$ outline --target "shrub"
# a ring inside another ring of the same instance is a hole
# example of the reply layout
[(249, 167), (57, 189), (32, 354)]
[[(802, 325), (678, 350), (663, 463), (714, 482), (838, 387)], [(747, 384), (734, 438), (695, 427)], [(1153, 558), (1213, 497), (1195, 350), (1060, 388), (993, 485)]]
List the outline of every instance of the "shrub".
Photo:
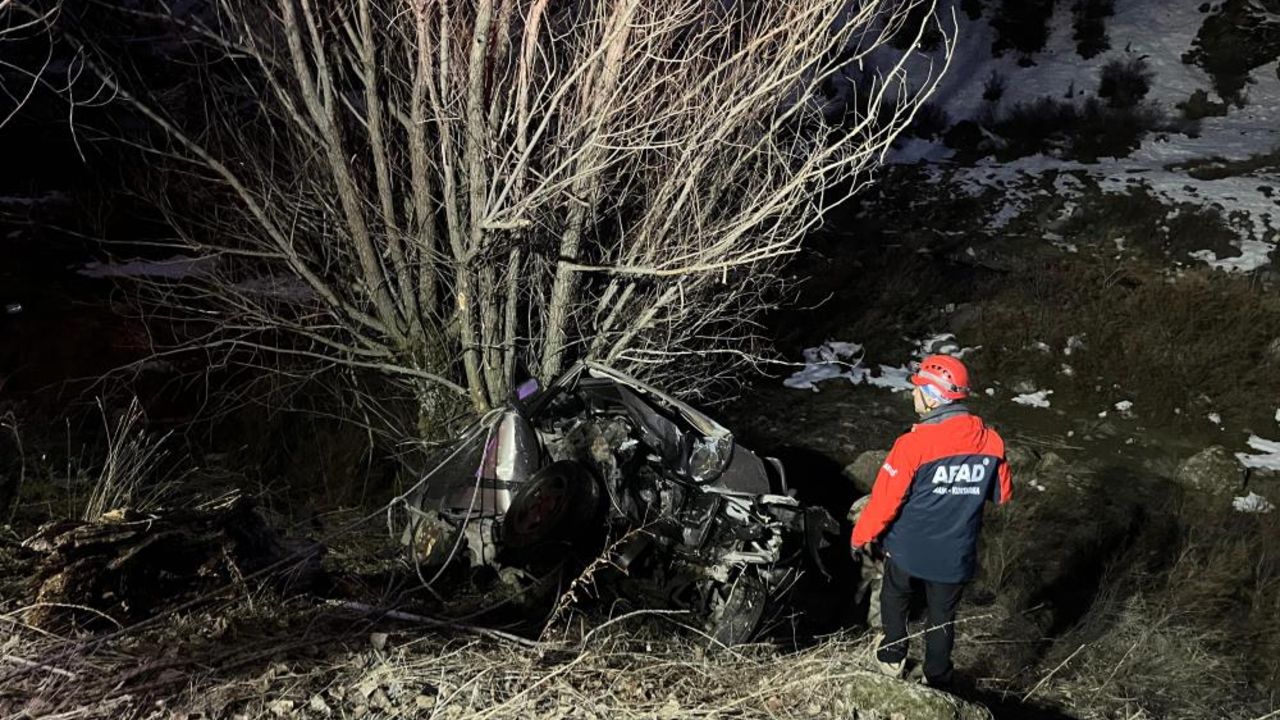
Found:
[(1280, 24), (1266, 21), (1267, 6), (1258, 7), (1248, 0), (1226, 0), (1217, 13), (1206, 18), (1195, 39), (1192, 50), (1183, 56), (1183, 62), (1198, 64), (1212, 76), (1214, 89), (1223, 100), (1243, 107), (1245, 101), (1244, 90), (1249, 81), (1249, 73), (1254, 69), (1275, 60), (1280, 53)]
[(1094, 98), (1088, 98), (1080, 114), (1078, 123), (1073, 130), (1070, 154), (1073, 158), (1086, 162), (1094, 162), (1101, 157), (1125, 158), (1138, 148), (1144, 135), (1161, 125), (1162, 115), (1155, 107), (1139, 105), (1120, 107), (1105, 105)]
[(971, 120), (962, 120), (947, 130), (943, 137), (944, 144), (949, 148), (961, 153), (973, 153), (977, 150), (983, 139), (983, 134), (977, 123)]
[(1078, 119), (1078, 111), (1073, 103), (1059, 101), (1049, 97), (1043, 97), (1028, 103), (1018, 103), (1008, 110), (995, 125), (995, 132), (1007, 141), (1000, 158), (1005, 160), (1043, 152), (1064, 146), (1068, 135)]
[(1081, 105), (1048, 97), (1042, 97), (1030, 103), (1020, 103), (1009, 109), (995, 124), (994, 129), (1008, 144), (997, 154), (1002, 161), (1039, 153), (1052, 154), (1094, 163), (1099, 157), (1125, 157), (1138, 147), (1144, 134), (1161, 125), (1162, 115), (1155, 108), (1148, 106), (1115, 107), (1102, 103), (1096, 98), (1090, 98)]
[(996, 70), (992, 70), (991, 74), (985, 82), (982, 96), (983, 100), (995, 104), (1003, 97), (1005, 86), (1005, 78), (1003, 74)]
[[(176, 254), (204, 256), (216, 237), (218, 272), (185, 279), (151, 278), (134, 283), (140, 303), (159, 302), (202, 328), (182, 333), (174, 352), (218, 347), (256, 355), (224, 362), (276, 368), (262, 353), (294, 363), (280, 377), (304, 376), (303, 362), (322, 372), (349, 370), (363, 420), (394, 439), (419, 438), (467, 406), (478, 412), (502, 403), (524, 369), (547, 381), (581, 356), (598, 358), (680, 394), (708, 392), (695, 367), (727, 380), (730, 365), (697, 351), (666, 361), (715, 335), (750, 359), (762, 338), (743, 319), (766, 310), (783, 277), (748, 266), (786, 259), (828, 198), (795, 188), (860, 187), (893, 138), (893, 130), (922, 104), (935, 83), (911, 84), (882, 104), (855, 92), (842, 119), (809, 110), (825, 103), (822, 82), (840, 73), (847, 52), (872, 52), (880, 25), (909, 26), (908, 4), (854, 17), (826, 0), (744, 4), (729, 12), (698, 14), (682, 3), (533, 3), (529, 13), (490, 3), (283, 2), (270, 11), (258, 0), (220, 2), (215, 27), (195, 29), (182, 13), (148, 13), (158, 30), (180, 39), (165, 47), (165, 70), (184, 66), (180, 88), (151, 80), (152, 59), (136, 46), (134, 27), (96, 33), (82, 65), (120, 99), (118, 147), (163, 151), (164, 162), (140, 163), (137, 183), (167, 224), (165, 244)], [(303, 289), (289, 295), (252, 288), (265, 279)], [(748, 87), (760, 97), (751, 103), (715, 99)], [(683, 251), (650, 256), (651, 242), (679, 244)], [(695, 188), (703, 202), (688, 192), (663, 192), (664, 182)], [(70, 31), (97, 18), (67, 13)], [(245, 318), (253, 318), (253, 349), (243, 344)], [(624, 289), (614, 272), (643, 274)], [(742, 251), (744, 260), (720, 265), (715, 257)], [(581, 319), (600, 297), (609, 311)], [(719, 287), (740, 274), (742, 287), (730, 294)], [(696, 107), (685, 100), (694, 87), (704, 88)], [(509, 77), (511, 92), (485, 90)], [(611, 192), (639, 182), (645, 193)], [(145, 119), (147, 132), (126, 123)], [(680, 139), (716, 136), (715, 143)]]
[(1106, 18), (1114, 14), (1114, 0), (1078, 0), (1072, 8), (1073, 16), (1073, 38), (1076, 42), (1078, 55), (1087, 60), (1111, 48), (1106, 29)]
[(931, 140), (940, 136), (944, 133), (949, 125), (949, 118), (947, 113), (940, 105), (933, 103), (926, 103), (920, 107), (907, 131), (908, 136)]
[(1049, 35), (1048, 22), (1053, 13), (1055, 0), (1002, 0), (991, 20), (991, 24), (997, 33), (992, 48), (993, 55), (1000, 56), (1007, 50), (1013, 50), (1029, 56), (1043, 49)]
[(1098, 96), (1107, 100), (1110, 107), (1119, 109), (1134, 108), (1149, 92), (1153, 75), (1144, 57), (1110, 60), (1101, 68)]
[(983, 0), (961, 0), (960, 7), (961, 11), (965, 13), (970, 20), (977, 20), (981, 17), (983, 9)]
[(1202, 89), (1198, 89), (1191, 94), (1187, 100), (1177, 104), (1184, 117), (1189, 120), (1197, 120), (1207, 117), (1225, 116), (1227, 112), (1227, 102), (1214, 102), (1210, 100), (1208, 92)]

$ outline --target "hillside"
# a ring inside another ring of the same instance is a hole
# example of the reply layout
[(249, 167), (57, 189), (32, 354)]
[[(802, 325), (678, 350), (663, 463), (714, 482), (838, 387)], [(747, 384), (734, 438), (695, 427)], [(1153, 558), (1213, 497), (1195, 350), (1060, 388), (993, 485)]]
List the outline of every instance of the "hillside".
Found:
[[(145, 358), (154, 327), (118, 290), (132, 277), (180, 280), (201, 268), (189, 258), (116, 258), (66, 228), (88, 217), (144, 246), (166, 228), (142, 221), (136, 197), (113, 198), (110, 173), (84, 177), (67, 137), (43, 130), (8, 141), (47, 166), (8, 180), (0, 199), (0, 234), (9, 252), (0, 279), (0, 711), (2, 718), (853, 718), (861, 720), (1276, 718), (1280, 707), (1280, 293), (1280, 4), (1273, 0), (942, 0), (917, 69), (950, 63), (942, 83), (874, 172), (876, 183), (828, 216), (784, 269), (794, 288), (759, 330), (776, 349), (711, 408), (745, 447), (780, 458), (800, 498), (829, 510), (847, 534), (849, 503), (867, 493), (886, 450), (915, 418), (904, 392), (910, 362), (935, 351), (961, 356), (977, 376), (972, 406), (1008, 439), (1016, 501), (987, 515), (978, 576), (967, 589), (957, 625), (957, 683), (945, 692), (920, 686), (918, 661), (901, 682), (876, 675), (855, 568), (839, 544), (823, 550), (832, 577), (802, 573), (751, 643), (724, 648), (683, 613), (657, 603), (640, 606), (594, 584), (605, 552), (578, 575), (534, 579), (510, 567), (427, 576), (404, 556), (401, 502), (426, 471), (402, 462), (415, 448), (378, 446), (365, 422), (333, 417), (331, 387), (256, 382), (255, 367), (227, 366), (218, 356)], [(156, 571), (117, 572), (145, 553), (174, 562)], [(235, 396), (235, 411), (202, 415), (219, 392)], [(129, 362), (135, 370), (117, 387), (96, 378)]]

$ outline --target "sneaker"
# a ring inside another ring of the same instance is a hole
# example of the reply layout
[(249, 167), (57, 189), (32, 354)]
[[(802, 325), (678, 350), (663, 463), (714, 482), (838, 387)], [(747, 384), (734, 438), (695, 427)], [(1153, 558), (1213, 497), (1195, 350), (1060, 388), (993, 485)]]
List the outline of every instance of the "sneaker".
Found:
[(901, 678), (904, 674), (906, 663), (906, 657), (896, 662), (885, 662), (878, 657), (878, 653), (884, 642), (885, 636), (883, 632), (875, 634), (872, 641), (872, 657), (879, 672), (890, 677)]
[(906, 669), (906, 660), (905, 658), (896, 662), (885, 662), (879, 658), (879, 652), (884, 643), (884, 633), (876, 633), (876, 637), (872, 637), (872, 647), (877, 648), (872, 653), (872, 659), (876, 661), (876, 669), (882, 672), (881, 674), (887, 675), (891, 678), (902, 678)]
[(905, 658), (896, 662), (885, 662), (877, 658), (876, 663), (877, 669), (884, 675), (895, 678), (902, 678), (906, 663)]
[(952, 680), (951, 675), (944, 679), (931, 679), (927, 676), (923, 675), (919, 679), (920, 684), (934, 689), (943, 690), (948, 690), (952, 684)]

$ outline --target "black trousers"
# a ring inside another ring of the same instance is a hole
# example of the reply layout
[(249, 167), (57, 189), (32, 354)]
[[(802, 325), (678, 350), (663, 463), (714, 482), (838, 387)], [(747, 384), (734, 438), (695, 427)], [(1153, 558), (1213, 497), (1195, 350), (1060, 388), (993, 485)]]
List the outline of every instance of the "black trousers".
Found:
[[(954, 618), (965, 583), (950, 584), (927, 581), (917, 581), (923, 584), (927, 603), (928, 626), (925, 635), (926, 650), (924, 668), (925, 678), (932, 684), (944, 684), (950, 682), (952, 673), (951, 653), (954, 643)], [(912, 595), (912, 577), (893, 562), (891, 558), (886, 560), (881, 595), (881, 615), (885, 637), (877, 652), (878, 659), (884, 662), (895, 663), (904, 659), (908, 652), (907, 628), (909, 608)]]

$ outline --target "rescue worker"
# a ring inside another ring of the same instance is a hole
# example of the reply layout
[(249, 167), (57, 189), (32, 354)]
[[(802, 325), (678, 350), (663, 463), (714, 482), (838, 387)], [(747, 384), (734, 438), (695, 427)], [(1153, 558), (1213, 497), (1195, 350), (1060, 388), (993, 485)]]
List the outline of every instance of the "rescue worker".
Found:
[(1013, 491), (1002, 438), (961, 403), (969, 394), (969, 372), (963, 363), (953, 356), (937, 355), (926, 357), (911, 378), (914, 407), (921, 420), (897, 440), (877, 474), (869, 501), (859, 516), (852, 533), (851, 548), (854, 553), (883, 553), (885, 560), (879, 607), (884, 634), (877, 648), (877, 662), (884, 673), (901, 677), (908, 653), (907, 623), (912, 581), (922, 583), (929, 613), (925, 639), (924, 682), (934, 686), (946, 686), (952, 679), (951, 653), (954, 642), (954, 619), (962, 591), (975, 572), (977, 542), (986, 501), (1008, 502)]

